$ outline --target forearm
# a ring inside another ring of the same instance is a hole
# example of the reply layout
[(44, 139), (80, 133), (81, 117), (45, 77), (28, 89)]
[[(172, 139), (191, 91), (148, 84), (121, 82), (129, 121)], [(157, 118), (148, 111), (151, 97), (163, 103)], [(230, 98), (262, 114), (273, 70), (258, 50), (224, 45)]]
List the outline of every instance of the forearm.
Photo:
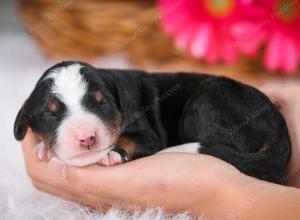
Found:
[[(236, 172), (232, 172), (231, 167), (224, 167), (230, 173), (235, 175), (226, 175), (226, 170), (220, 169), (221, 171), (214, 170), (215, 173), (209, 171), (206, 173), (197, 169), (197, 165), (199, 158), (194, 158), (190, 157), (190, 161), (189, 165), (193, 164), (194, 170), (183, 175), (180, 173), (180, 169), (176, 169), (177, 173), (167, 176), (161, 176), (155, 179), (151, 178), (150, 174), (144, 173), (142, 167), (139, 172), (133, 164), (135, 171), (135, 176), (128, 177), (124, 176), (124, 184), (120, 183), (120, 188), (116, 189), (112, 193), (114, 198), (113, 202), (120, 202), (119, 205), (130, 210), (136, 205), (140, 207), (154, 206), (163, 207), (168, 211), (175, 212), (183, 212), (188, 211), (192, 214), (219, 218), (254, 219), (297, 219), (300, 215), (300, 192), (298, 189), (281, 186), (261, 181)], [(179, 162), (178, 167), (186, 165)], [(175, 154), (173, 159), (171, 156), (170, 159), (177, 160)], [(146, 171), (148, 167), (144, 167)]]
[[(240, 204), (242, 212), (238, 216), (238, 218), (243, 219), (272, 219), (276, 220), (283, 219), (299, 219), (300, 215), (300, 190), (296, 188), (282, 186), (257, 180), (252, 180), (250, 186), (239, 186), (242, 190), (242, 195), (238, 200)], [(246, 208), (243, 209), (244, 204)]]
[[(202, 214), (215, 217), (222, 217), (232, 215), (237, 215), (250, 204), (244, 203), (245, 199), (253, 195), (248, 196), (243, 190), (241, 182), (248, 181), (248, 176), (245, 180), (245, 175), (239, 173), (236, 169), (229, 165), (209, 156), (182, 154), (179, 156), (176, 154), (169, 155), (158, 155), (153, 157), (144, 158), (143, 161), (133, 161), (128, 164), (121, 165), (118, 169), (118, 176), (119, 182), (118, 186), (113, 182), (106, 188), (106, 192), (101, 189), (95, 195), (102, 199), (104, 194), (111, 198), (113, 203), (117, 202), (122, 207), (129, 210), (136, 206), (143, 207), (164, 207), (167, 211), (174, 212), (184, 212), (188, 211), (193, 214), (198, 215)], [(165, 165), (156, 162), (156, 160), (162, 162), (163, 157), (167, 158), (171, 161), (173, 166), (161, 167)], [(207, 163), (207, 167), (203, 169), (202, 163)], [(127, 174), (123, 174), (123, 169), (127, 171)], [(112, 176), (108, 177), (113, 180)], [(188, 159), (189, 163), (185, 163)], [(163, 172), (159, 171), (163, 168)], [(154, 169), (156, 174), (154, 175)]]
[[(191, 154), (161, 154), (144, 158), (120, 165), (111, 167), (101, 167), (96, 165), (86, 168), (78, 168), (66, 166), (51, 160), (49, 164), (36, 158), (33, 152), (33, 147), (39, 142), (30, 131), (23, 142), (23, 147), (27, 170), (35, 186), (39, 189), (98, 209), (118, 203), (123, 208), (131, 210), (136, 206), (146, 207), (150, 205), (162, 207), (169, 211), (188, 211), (197, 215), (201, 214), (222, 218), (229, 217), (239, 219), (281, 219), (282, 215), (286, 219), (297, 219), (300, 215), (300, 190), (268, 183), (241, 174), (231, 165), (211, 156)], [(274, 215), (274, 211), (279, 212)]]
[[(78, 192), (78, 194), (90, 195), (94, 198), (91, 206), (98, 209), (104, 198), (108, 198), (111, 205), (117, 204), (122, 208), (130, 210), (137, 206), (142, 208), (151, 207), (162, 207), (171, 212), (184, 212), (188, 211), (195, 215), (202, 214), (213, 216), (224, 216), (228, 203), (224, 201), (224, 195), (229, 195), (227, 187), (234, 177), (241, 175), (236, 169), (229, 165), (209, 156), (185, 154), (170, 154), (166, 155), (158, 155), (145, 158), (128, 163), (113, 167), (101, 168), (93, 173), (94, 182), (84, 182), (83, 185), (77, 184), (70, 187), (75, 187), (72, 191)], [(77, 178), (81, 176), (79, 172), (84, 172), (84, 169), (76, 169), (76, 175), (73, 169), (66, 169), (66, 181), (71, 183), (78, 182)], [(110, 183), (102, 179), (108, 178)], [(207, 164), (207, 167), (203, 167), (203, 163)], [(169, 167), (167, 164), (173, 164)]]
[[(54, 189), (51, 185), (42, 186), (34, 185), (42, 190), (88, 205), (97, 209), (101, 209), (118, 204), (119, 207), (130, 211), (137, 207), (145, 208), (151, 206), (155, 206), (162, 207), (171, 212), (184, 212), (189, 211), (191, 214), (208, 216), (213, 218), (248, 219), (297, 219), (300, 215), (300, 192), (298, 189), (281, 186), (265, 182), (246, 176), (235, 171), (229, 166), (207, 164), (206, 172), (204, 172), (199, 165), (199, 158), (195, 156), (181, 154), (179, 158), (175, 153), (174, 155), (168, 155), (176, 169), (164, 170), (163, 175), (159, 171), (159, 164), (154, 161), (160, 159), (158, 156), (128, 163), (118, 167), (100, 168), (95, 167), (87, 173), (83, 168), (74, 170), (67, 169), (65, 178), (54, 184)], [(71, 190), (69, 194), (53, 191), (58, 185), (66, 189)], [(94, 179), (94, 181), (82, 182), (81, 177), (81, 172), (85, 172), (87, 179)], [(201, 161), (206, 160), (214, 162), (215, 158), (203, 157)], [(185, 166), (191, 166), (195, 168), (186, 172)], [(186, 165), (184, 156), (189, 158), (189, 163)], [(176, 173), (165, 174), (172, 170), (176, 170)], [(153, 170), (157, 170), (157, 175), (153, 176)], [(111, 182), (105, 181), (105, 178), (109, 178)]]
[[(150, 189), (142, 187), (141, 192), (138, 184), (135, 193), (132, 194), (129, 200), (129, 196), (123, 197), (127, 201), (119, 203), (125, 208), (131, 210), (133, 204), (143, 207), (151, 206), (164, 207), (165, 210), (172, 212), (189, 212), (193, 215), (202, 215), (213, 218), (228, 219), (271, 219), (275, 220), (284, 219), (298, 219), (300, 215), (300, 193), (297, 189), (280, 186), (271, 186), (267, 183), (254, 184), (250, 184), (246, 190), (245, 186), (225, 186), (218, 190), (209, 190), (205, 187), (189, 183), (189, 186), (178, 186), (174, 187), (166, 186), (162, 183), (152, 187)], [(152, 193), (146, 193), (150, 191)]]

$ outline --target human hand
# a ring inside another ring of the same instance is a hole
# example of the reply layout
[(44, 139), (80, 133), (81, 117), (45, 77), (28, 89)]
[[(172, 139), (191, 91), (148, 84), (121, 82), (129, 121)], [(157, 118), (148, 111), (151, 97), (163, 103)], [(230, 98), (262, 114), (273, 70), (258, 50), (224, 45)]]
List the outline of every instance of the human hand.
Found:
[[(33, 152), (34, 147), (39, 143), (39, 139), (29, 130), (23, 142), (22, 141), (25, 161), (28, 174), (31, 179), (34, 186), (40, 190), (77, 202), (99, 209), (105, 208), (117, 203), (122, 207), (126, 209), (132, 209), (133, 205), (146, 206), (160, 206), (172, 211), (190, 211), (193, 213), (220, 214), (229, 209), (224, 203), (219, 204), (229, 192), (233, 191), (230, 183), (240, 181), (244, 175), (231, 165), (211, 156), (192, 154), (175, 154), (177, 153), (155, 155), (112, 167), (103, 167), (95, 165), (84, 168), (70, 167), (53, 158), (50, 162), (38, 160)], [(211, 204), (217, 204), (212, 209)]]
[(279, 109), (283, 115), (286, 121), (291, 139), (292, 147), (292, 152), (291, 159), (289, 165), (289, 171), (287, 181), (287, 185), (295, 187), (300, 188), (300, 123), (299, 125), (300, 117), (300, 87), (288, 87), (286, 88), (261, 88), (261, 91), (265, 93)]

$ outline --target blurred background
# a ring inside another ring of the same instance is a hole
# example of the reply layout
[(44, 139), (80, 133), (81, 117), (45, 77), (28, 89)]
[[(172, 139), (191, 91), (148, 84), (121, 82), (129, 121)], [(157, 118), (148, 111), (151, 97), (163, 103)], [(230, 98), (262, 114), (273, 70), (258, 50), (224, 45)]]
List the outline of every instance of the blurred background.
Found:
[(300, 31), (300, 3), (296, 0), (155, 0), (18, 0), (6, 1), (0, 0), (0, 7), (0, 84), (2, 105), (0, 141), (9, 144), (13, 144), (12, 130), (13, 120), (19, 108), (32, 89), (37, 80), (46, 68), (59, 61), (74, 59), (89, 62), (99, 67), (128, 68), (137, 68), (153, 71), (187, 71), (204, 72), (232, 77), (255, 86), (281, 86), (298, 85), (299, 81)]
[[(0, 134), (1, 151), (0, 156), (0, 176), (9, 171), (15, 176), (25, 176), (20, 145), (13, 139), (13, 122), (20, 107), (45, 69), (59, 61), (73, 59), (86, 61), (99, 67), (126, 68), (137, 68), (152, 71), (186, 71), (203, 72), (220, 75), (225, 75), (255, 86), (284, 86), (299, 85), (300, 27), (300, 2), (296, 0), (159, 0), (16, 0), (0, 0), (0, 98), (1, 102), (0, 121), (1, 125)], [(0, 198), (0, 212), (1, 210), (1, 201), (8, 201)], [(4, 180), (0, 180), (0, 186)]]

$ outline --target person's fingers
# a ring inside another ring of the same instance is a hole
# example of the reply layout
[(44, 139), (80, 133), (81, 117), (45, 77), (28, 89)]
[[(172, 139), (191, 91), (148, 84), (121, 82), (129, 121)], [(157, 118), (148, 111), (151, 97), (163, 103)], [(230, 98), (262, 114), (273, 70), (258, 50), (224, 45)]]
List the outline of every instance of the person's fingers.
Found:
[(34, 148), (41, 140), (33, 133), (31, 129), (28, 129), (28, 130), (24, 139), (22, 142), (22, 147), (25, 159), (29, 161), (36, 161), (37, 159), (35, 155), (34, 154)]
[(37, 145), (41, 140), (39, 139), (37, 135), (34, 134), (30, 128), (29, 128), (23, 141), (22, 142), (23, 146), (28, 147), (33, 147)]
[[(103, 167), (96, 165), (84, 168), (72, 167), (67, 165), (56, 159), (52, 159), (49, 163), (48, 170), (43, 172), (48, 174), (43, 176), (43, 180), (36, 179), (32, 181), (37, 189), (60, 196), (65, 194), (71, 196), (67, 199), (74, 201), (78, 201), (82, 203), (98, 209), (110, 206), (117, 202), (125, 206), (126, 202), (121, 202), (119, 197), (120, 193), (124, 193), (121, 186), (124, 181), (121, 181), (111, 178), (116, 176), (120, 172), (116, 171), (119, 167)], [(92, 205), (86, 201), (92, 201)], [(83, 201), (79, 201), (80, 197)]]
[(34, 187), (40, 191), (54, 195), (66, 200), (72, 201), (78, 203), (92, 207), (93, 208), (94, 208), (102, 207), (100, 206), (105, 204), (104, 200), (103, 202), (102, 200), (100, 205), (100, 201), (95, 197), (92, 197), (88, 195), (84, 194), (78, 195), (71, 193), (58, 189), (46, 184), (40, 182), (34, 181), (36, 182), (33, 182)]
[(34, 178), (42, 178), (46, 175), (45, 170), (46, 168), (47, 170), (47, 162), (45, 161), (39, 161), (34, 152), (34, 149), (36, 145), (41, 141), (39, 139), (29, 128), (24, 139), (22, 142), (22, 146), (24, 159), (27, 173), (29, 177)]
[(76, 198), (80, 198), (91, 201), (95, 201), (98, 199), (96, 195), (88, 194), (86, 194), (82, 192), (81, 193), (75, 192), (71, 190), (59, 189), (61, 188), (54, 187), (50, 184), (44, 182), (40, 182), (35, 180), (33, 181), (32, 182), (33, 186), (39, 190), (51, 194), (64, 198), (66, 198), (65, 195), (67, 195), (75, 199)]
[(50, 176), (55, 176), (56, 178), (52, 180), (48, 180), (56, 187), (61, 188), (71, 188), (75, 191), (88, 194), (98, 193), (104, 196), (109, 195), (109, 191), (112, 191), (114, 187), (119, 187), (121, 182), (123, 182), (124, 171), (126, 176), (126, 169), (121, 165), (110, 167), (104, 167), (97, 165), (92, 165), (88, 167), (83, 168), (70, 166), (56, 159), (50, 159), (49, 166), (51, 174)]
[(55, 188), (52, 187), (43, 183), (37, 182), (33, 182), (34, 187), (43, 192), (48, 193), (52, 195), (54, 195), (66, 200), (82, 204), (83, 205), (88, 206), (92, 208), (100, 211), (104, 213), (108, 211), (112, 206), (118, 206), (118, 208), (124, 211), (128, 212), (136, 210), (136, 206), (134, 204), (130, 204), (116, 200), (113, 200), (109, 198), (105, 198), (101, 196), (97, 195), (88, 195), (81, 192), (79, 195), (71, 192), (71, 193)]
[[(78, 174), (78, 169), (88, 170), (91, 168), (79, 168), (71, 167), (58, 160), (54, 158), (48, 163), (44, 161), (28, 162), (27, 167), (27, 172), (33, 183), (39, 182), (41, 185), (41, 183), (49, 188), (58, 190), (79, 196), (86, 195), (93, 195), (93, 189), (97, 184), (89, 184), (92, 182), (97, 181), (98, 183), (98, 187), (101, 187), (102, 185), (101, 181), (98, 181), (90, 175), (86, 178), (85, 172), (81, 171)], [(65, 177), (65, 171), (67, 175)]]
[[(33, 182), (39, 182), (52, 187), (52, 188), (56, 188), (65, 191), (70, 192), (74, 192), (76, 188), (77, 190), (78, 192), (79, 190), (77, 186), (82, 185), (81, 182), (85, 181), (85, 178), (81, 177), (81, 179), (76, 179), (76, 181), (70, 181), (65, 178), (64, 173), (67, 166), (66, 164), (62, 162), (55, 158), (53, 158), (48, 162), (35, 160), (37, 161), (33, 162), (32, 161), (28, 163), (27, 171), (29, 176), (33, 179)], [(72, 169), (77, 169), (71, 167), (67, 170)]]
[(280, 109), (281, 109), (284, 99), (283, 100), (282, 93), (278, 91), (280, 90), (277, 88), (263, 87), (258, 89), (265, 94), (271, 101), (272, 103)]

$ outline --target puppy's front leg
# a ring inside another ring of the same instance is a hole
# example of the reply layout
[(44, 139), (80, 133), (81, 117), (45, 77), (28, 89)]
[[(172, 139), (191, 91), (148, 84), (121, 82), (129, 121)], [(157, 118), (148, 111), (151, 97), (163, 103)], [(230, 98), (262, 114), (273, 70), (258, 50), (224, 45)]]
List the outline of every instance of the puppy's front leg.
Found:
[(134, 141), (127, 137), (123, 137), (121, 136), (118, 141), (116, 145), (105, 157), (100, 160), (98, 164), (106, 166), (110, 166), (126, 162), (132, 159), (133, 156), (136, 150), (136, 145)]
[(162, 145), (160, 140), (154, 132), (147, 130), (148, 131), (142, 130), (139, 132), (132, 132), (123, 134), (119, 139), (115, 148), (110, 151), (99, 163), (99, 164), (108, 166), (117, 164), (129, 161), (135, 159), (151, 155), (162, 149)]

